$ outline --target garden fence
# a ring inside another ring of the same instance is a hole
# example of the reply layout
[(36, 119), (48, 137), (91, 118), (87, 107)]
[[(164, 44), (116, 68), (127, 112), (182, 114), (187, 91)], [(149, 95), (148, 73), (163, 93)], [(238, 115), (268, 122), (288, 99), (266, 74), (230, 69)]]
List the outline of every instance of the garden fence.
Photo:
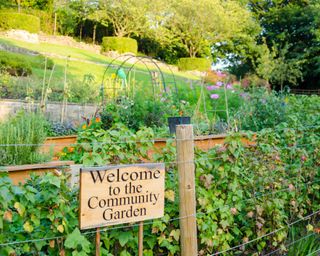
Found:
[[(177, 138), (175, 138), (177, 150), (176, 161), (164, 161), (166, 167), (171, 166), (177, 166), (179, 177), (179, 192), (176, 187), (175, 193), (179, 194), (180, 198), (179, 216), (165, 220), (169, 223), (179, 221), (180, 225), (181, 235), (180, 241), (181, 245), (181, 255), (187, 256), (204, 255), (199, 253), (197, 246), (197, 235), (196, 220), (199, 220), (209, 212), (196, 212), (195, 167), (201, 161), (214, 161), (219, 159), (219, 157), (200, 159), (194, 159), (194, 142), (192, 125), (179, 125), (177, 128)], [(225, 249), (216, 250), (209, 254), (205, 254), (210, 256), (219, 255), (232, 255), (236, 252), (244, 252), (247, 245), (256, 243), (265, 238), (270, 238), (275, 234), (316, 217), (320, 216), (320, 207), (313, 211), (292, 221), (281, 227), (247, 241), (242, 241), (235, 245)], [(272, 192), (264, 193), (259, 192), (260, 188), (258, 187), (253, 191), (252, 196), (241, 201), (246, 203), (251, 201), (255, 202), (258, 198), (263, 198), (273, 196), (279, 193), (288, 192), (289, 194), (293, 187), (281, 189), (272, 188)], [(8, 241), (4, 243), (0, 243), (0, 248), (6, 246), (12, 246), (21, 244), (60, 239), (66, 238), (66, 235), (51, 237), (45, 237), (37, 239), (32, 239), (21, 241)], [(261, 255), (267, 256), (272, 255), (277, 255), (285, 249), (287, 249), (307, 238), (317, 235), (318, 231), (314, 231), (284, 245), (285, 248), (282, 247)], [(129, 224), (105, 228), (101, 228), (98, 232), (107, 232), (111, 230), (122, 230), (128, 228), (138, 227), (141, 224)], [(315, 180), (305, 183), (295, 183), (293, 178), (294, 188), (297, 189), (310, 186), (314, 184), (320, 184), (320, 180)], [(96, 236), (97, 230), (83, 231), (82, 234), (88, 237)], [(320, 250), (316, 249), (305, 256), (319, 255)], [(299, 144), (294, 146), (302, 148), (310, 146), (313, 143)], [(144, 221), (143, 226), (152, 226), (153, 221)], [(223, 205), (230, 209), (234, 209), (234, 205)], [(31, 146), (28, 144), (24, 144), (16, 145), (13, 146)], [(210, 212), (218, 211), (219, 207), (210, 210)], [(119, 144), (127, 143), (130, 141), (119, 141)], [(172, 169), (166, 169), (166, 172), (172, 172)], [(9, 146), (1, 143), (0, 147)], [(22, 230), (16, 230), (17, 233), (26, 231)], [(139, 141), (134, 142), (139, 144)], [(313, 144), (318, 144), (318, 141)], [(301, 176), (301, 173), (296, 174)], [(314, 168), (318, 168), (316, 165)]]

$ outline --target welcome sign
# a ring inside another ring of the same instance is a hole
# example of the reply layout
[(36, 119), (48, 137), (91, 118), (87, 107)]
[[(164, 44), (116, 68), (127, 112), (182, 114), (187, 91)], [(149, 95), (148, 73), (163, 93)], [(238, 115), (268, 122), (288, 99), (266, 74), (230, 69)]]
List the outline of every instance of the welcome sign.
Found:
[(164, 191), (165, 169), (164, 164), (137, 164), (133, 165), (125, 165), (97, 167), (80, 168), (80, 229), (86, 229), (106, 226), (131, 222), (135, 222), (162, 217), (164, 214)]

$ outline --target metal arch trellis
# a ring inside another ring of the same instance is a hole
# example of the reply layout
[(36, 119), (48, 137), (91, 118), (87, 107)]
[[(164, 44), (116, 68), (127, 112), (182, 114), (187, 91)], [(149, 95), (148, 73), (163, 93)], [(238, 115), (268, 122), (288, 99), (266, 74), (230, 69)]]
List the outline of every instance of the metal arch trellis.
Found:
[[(155, 61), (153, 58), (145, 56), (136, 56), (132, 54), (127, 54), (125, 55), (121, 55), (115, 58), (109, 63), (104, 71), (101, 84), (101, 88), (102, 104), (104, 104), (104, 98), (105, 94), (104, 90), (105, 82), (108, 72), (111, 68), (114, 69), (116, 68), (115, 74), (118, 74), (119, 70), (124, 69), (127, 71), (125, 73), (128, 78), (130, 73), (136, 64), (141, 63), (145, 66), (150, 77), (152, 87), (154, 91), (157, 84), (156, 80), (152, 78), (154, 70), (160, 74), (161, 81), (163, 88), (164, 93), (167, 94), (170, 83), (174, 88), (173, 88), (176, 95), (176, 99), (178, 99), (178, 91), (175, 76), (170, 66), (163, 62), (160, 62), (163, 65), (168, 69), (171, 76), (172, 81), (167, 81), (165, 76), (158, 63), (160, 61)], [(117, 80), (116, 77), (113, 77), (112, 83), (114, 88)], [(120, 59), (125, 59), (118, 65), (114, 63)], [(155, 69), (151, 69), (147, 64), (151, 63)], [(127, 65), (128, 61), (133, 60), (131, 59), (135, 59), (134, 62)]]

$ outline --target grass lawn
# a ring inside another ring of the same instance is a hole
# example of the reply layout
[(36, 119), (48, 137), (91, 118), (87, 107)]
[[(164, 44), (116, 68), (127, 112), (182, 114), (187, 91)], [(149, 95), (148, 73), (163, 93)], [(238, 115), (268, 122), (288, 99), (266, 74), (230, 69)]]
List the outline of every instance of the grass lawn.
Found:
[[(101, 84), (103, 74), (107, 66), (112, 60), (112, 59), (100, 54), (90, 51), (72, 47), (45, 43), (34, 44), (16, 40), (0, 37), (0, 44), (4, 44), (11, 45), (43, 53), (44, 55), (48, 55), (54, 62), (56, 64), (53, 75), (53, 80), (60, 80), (64, 78), (64, 75), (66, 60), (60, 57), (69, 57), (72, 59), (68, 61), (67, 76), (68, 79), (75, 79), (82, 81), (84, 75), (92, 75), (95, 79), (96, 84)], [(145, 65), (139, 63), (135, 65), (137, 82), (140, 82), (145, 85), (149, 84), (151, 78), (147, 69), (154, 70), (157, 68), (152, 64), (148, 65), (148, 69)], [(174, 72), (175, 78), (179, 87), (186, 85), (186, 79), (199, 80), (199, 77), (183, 72)], [(165, 80), (173, 80), (170, 70), (166, 68), (161, 68), (164, 74)], [(45, 71), (34, 67), (33, 72), (35, 76), (41, 79)], [(107, 77), (114, 73), (116, 69), (108, 69)], [(122, 61), (116, 61), (115, 64), (120, 64)], [(130, 63), (125, 66), (130, 67)], [(51, 55), (60, 55), (56, 57)], [(71, 60), (73, 59), (79, 59), (77, 60)], [(92, 63), (96, 61), (96, 64)]]

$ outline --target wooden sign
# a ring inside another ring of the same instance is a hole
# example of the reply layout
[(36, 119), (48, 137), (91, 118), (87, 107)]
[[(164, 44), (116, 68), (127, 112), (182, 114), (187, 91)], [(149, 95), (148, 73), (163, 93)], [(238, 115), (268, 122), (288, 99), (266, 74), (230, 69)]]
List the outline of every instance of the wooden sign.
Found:
[(140, 221), (162, 217), (164, 214), (164, 189), (165, 169), (164, 164), (137, 164), (133, 165), (127, 165), (80, 168), (80, 229), (87, 229), (112, 225)]

